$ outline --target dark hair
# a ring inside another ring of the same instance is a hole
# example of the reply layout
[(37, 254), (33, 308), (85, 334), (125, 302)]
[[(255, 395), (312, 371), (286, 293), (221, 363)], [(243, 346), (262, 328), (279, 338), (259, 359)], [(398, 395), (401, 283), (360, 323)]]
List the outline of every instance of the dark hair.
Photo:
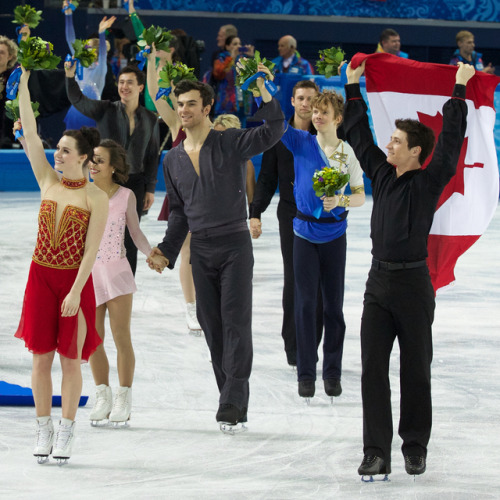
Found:
[(379, 41), (380, 43), (384, 42), (390, 38), (390, 37), (399, 36), (399, 35), (395, 30), (391, 28), (387, 28), (381, 32)]
[(431, 153), (435, 144), (435, 136), (433, 131), (428, 127), (417, 120), (411, 119), (396, 119), (395, 124), (396, 128), (406, 133), (407, 134), (408, 148), (410, 149), (417, 146), (421, 146), (421, 152), (418, 159), (419, 163), (423, 165), (425, 161)]
[(112, 180), (119, 184), (124, 184), (128, 179), (128, 175), (130, 168), (128, 161), (126, 150), (123, 147), (113, 140), (109, 139), (103, 139), (98, 146), (104, 148), (109, 152), (109, 164), (113, 167), (114, 171), (112, 175)]
[(81, 155), (86, 155), (87, 158), (82, 166), (86, 166), (88, 162), (93, 160), (94, 148), (98, 146), (100, 141), (100, 132), (94, 127), (87, 127), (83, 126), (78, 130), (67, 130), (63, 132), (63, 136), (66, 136), (74, 138), (77, 146), (78, 153)]
[(131, 65), (127, 65), (127, 66), (121, 69), (118, 75), (118, 81), (122, 74), (127, 74), (134, 73), (136, 76), (137, 81), (139, 85), (143, 85), (145, 84), (145, 80), (146, 78), (144, 72), (140, 70), (137, 66)]
[(310, 80), (302, 80), (298, 82), (297, 82), (293, 88), (292, 91), (292, 97), (295, 97), (296, 91), (303, 88), (307, 88), (314, 89), (318, 94), (320, 91), (318, 85), (314, 82)]
[(202, 99), (203, 107), (210, 105), (212, 105), (215, 96), (213, 89), (210, 85), (198, 81), (188, 80), (181, 80), (176, 86), (174, 92), (176, 98), (183, 94), (193, 90), (198, 90)]
[(240, 38), (236, 35), (233, 35), (226, 37), (224, 44), (224, 47), (226, 47), (232, 43), (232, 41), (236, 38)]

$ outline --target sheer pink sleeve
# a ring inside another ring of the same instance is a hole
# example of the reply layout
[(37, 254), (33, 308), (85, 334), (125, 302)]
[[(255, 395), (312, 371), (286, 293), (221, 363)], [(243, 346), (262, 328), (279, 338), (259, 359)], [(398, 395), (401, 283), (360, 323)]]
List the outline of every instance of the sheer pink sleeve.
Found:
[(148, 256), (150, 255), (152, 250), (148, 241), (146, 237), (140, 228), (138, 215), (136, 209), (136, 198), (133, 192), (130, 192), (128, 199), (126, 215), (126, 220), (128, 229), (132, 239), (137, 248), (145, 255)]

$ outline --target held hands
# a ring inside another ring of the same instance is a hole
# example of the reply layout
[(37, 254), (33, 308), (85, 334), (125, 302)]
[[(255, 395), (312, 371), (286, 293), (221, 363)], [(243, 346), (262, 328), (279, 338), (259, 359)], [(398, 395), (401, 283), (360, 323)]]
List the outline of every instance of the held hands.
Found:
[(150, 255), (146, 261), (150, 268), (161, 274), (165, 267), (169, 266), (169, 261), (163, 254), (159, 248), (154, 247)]
[(252, 238), (255, 239), (259, 238), (262, 234), (262, 227), (261, 220), (257, 218), (251, 218), (250, 221), (250, 233)]
[(363, 61), (357, 68), (353, 69), (351, 66), (351, 62), (349, 63), (347, 67), (346, 74), (348, 80), (348, 84), (359, 83), (360, 79), (365, 70), (365, 61)]
[(456, 84), (467, 85), (468, 81), (474, 76), (475, 70), (474, 66), (460, 62), (457, 62), (458, 68), (456, 75)]
[(323, 202), (323, 207), (324, 211), (329, 212), (331, 211), (338, 206), (339, 200), (339, 196), (335, 195), (336, 196), (328, 197), (324, 196), (320, 198)]

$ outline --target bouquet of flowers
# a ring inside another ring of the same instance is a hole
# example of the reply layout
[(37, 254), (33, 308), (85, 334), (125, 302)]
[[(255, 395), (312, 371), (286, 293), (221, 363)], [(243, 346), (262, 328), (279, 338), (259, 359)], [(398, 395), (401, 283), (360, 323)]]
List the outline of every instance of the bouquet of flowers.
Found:
[(62, 58), (53, 54), (53, 44), (45, 41), (38, 37), (30, 37), (19, 42), (18, 61), (26, 70), (49, 69), (55, 69)]
[(159, 87), (163, 88), (167, 88), (171, 87), (171, 84), (176, 85), (179, 81), (184, 80), (192, 80), (196, 81), (197, 79), (194, 73), (194, 68), (190, 68), (186, 65), (180, 62), (176, 62), (172, 63), (167, 61), (165, 65), (159, 73), (160, 79), (158, 83)]
[(38, 11), (34, 8), (28, 5), (18, 5), (14, 10), (14, 19), (12, 22), (21, 26), (27, 26), (30, 28), (36, 28), (42, 19), (41, 17), (42, 11)]
[(332, 167), (325, 167), (320, 170), (316, 170), (313, 176), (313, 188), (317, 197), (321, 197), (325, 195), (329, 197), (333, 196), (348, 183), (350, 176), (349, 174), (345, 174), (339, 169)]
[(86, 68), (90, 67), (93, 63), (97, 61), (98, 57), (97, 51), (95, 48), (91, 48), (89, 44), (89, 40), (84, 40), (76, 39), (72, 45), (74, 49), (74, 53), (73, 58), (79, 61), (82, 66)]
[(158, 26), (151, 26), (144, 30), (137, 44), (143, 49), (147, 46), (151, 47), (154, 42), (156, 50), (163, 50), (165, 51), (169, 49), (175, 38), (169, 30), (165, 30)]
[(332, 47), (328, 49), (320, 50), (319, 53), (320, 59), (316, 63), (317, 73), (323, 75), (327, 78), (338, 75), (338, 68), (340, 64), (345, 58), (345, 52), (339, 47)]
[[(258, 64), (262, 63), (272, 72), (275, 64), (265, 58), (261, 59), (259, 51), (255, 51), (254, 58), (243, 58), (239, 60), (239, 64), (240, 68), (238, 69), (235, 84), (236, 86), (241, 87), (246, 90), (259, 92), (256, 82), (258, 72)], [(265, 75), (266, 79), (269, 79), (268, 75)], [(250, 82), (245, 85), (248, 80)], [(258, 76), (263, 76), (260, 73)]]
[[(13, 100), (7, 100), (5, 106), (5, 112), (7, 117), (13, 121), (17, 121), (20, 117), (19, 105), (19, 101), (17, 97)], [(38, 110), (39, 106), (39, 102), (31, 102), (31, 106), (36, 119), (39, 115), (39, 111)]]

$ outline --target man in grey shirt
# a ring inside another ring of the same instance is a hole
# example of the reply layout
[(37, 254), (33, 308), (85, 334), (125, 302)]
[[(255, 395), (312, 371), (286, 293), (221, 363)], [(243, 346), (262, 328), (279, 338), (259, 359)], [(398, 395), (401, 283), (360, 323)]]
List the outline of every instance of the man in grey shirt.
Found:
[[(113, 139), (127, 150), (128, 161), (130, 165), (129, 178), (125, 186), (133, 191), (137, 200), (137, 211), (140, 219), (143, 210), (148, 210), (153, 202), (158, 168), (159, 136), (158, 121), (156, 115), (139, 104), (139, 97), (144, 87), (145, 78), (144, 73), (134, 66), (127, 66), (121, 70), (118, 79), (118, 90), (121, 100), (116, 102), (95, 100), (83, 95), (75, 79), (75, 73), (76, 65), (66, 61), (65, 65), (66, 77), (66, 88), (69, 99), (76, 109), (86, 116), (94, 119), (102, 138)], [(125, 246), (127, 250), (127, 257), (134, 273), (136, 268), (137, 256), (137, 250), (127, 230), (125, 240)]]
[(153, 252), (148, 260), (150, 267), (160, 272), (166, 267), (172, 268), (189, 229), (192, 233), (191, 242), (191, 260), (197, 297), (197, 315), (206, 337), (211, 354), (213, 368), (220, 394), (218, 411), (216, 417), (222, 430), (231, 433), (242, 428), (247, 419), (249, 384), (253, 354), (251, 329), (252, 303), (253, 253), (247, 222), (245, 186), (247, 160), (273, 146), (282, 136), (284, 128), (284, 116), (277, 100), (273, 99), (265, 88), (263, 78), (257, 80), (263, 103), (255, 117), (266, 121), (263, 125), (250, 129), (230, 129), (222, 132), (212, 130), (206, 119), (213, 101), (212, 87), (199, 82), (181, 81), (175, 89), (178, 106), (178, 113), (187, 136), (185, 140), (169, 152), (164, 161), (164, 170), (170, 206), (168, 226), (164, 239)]

